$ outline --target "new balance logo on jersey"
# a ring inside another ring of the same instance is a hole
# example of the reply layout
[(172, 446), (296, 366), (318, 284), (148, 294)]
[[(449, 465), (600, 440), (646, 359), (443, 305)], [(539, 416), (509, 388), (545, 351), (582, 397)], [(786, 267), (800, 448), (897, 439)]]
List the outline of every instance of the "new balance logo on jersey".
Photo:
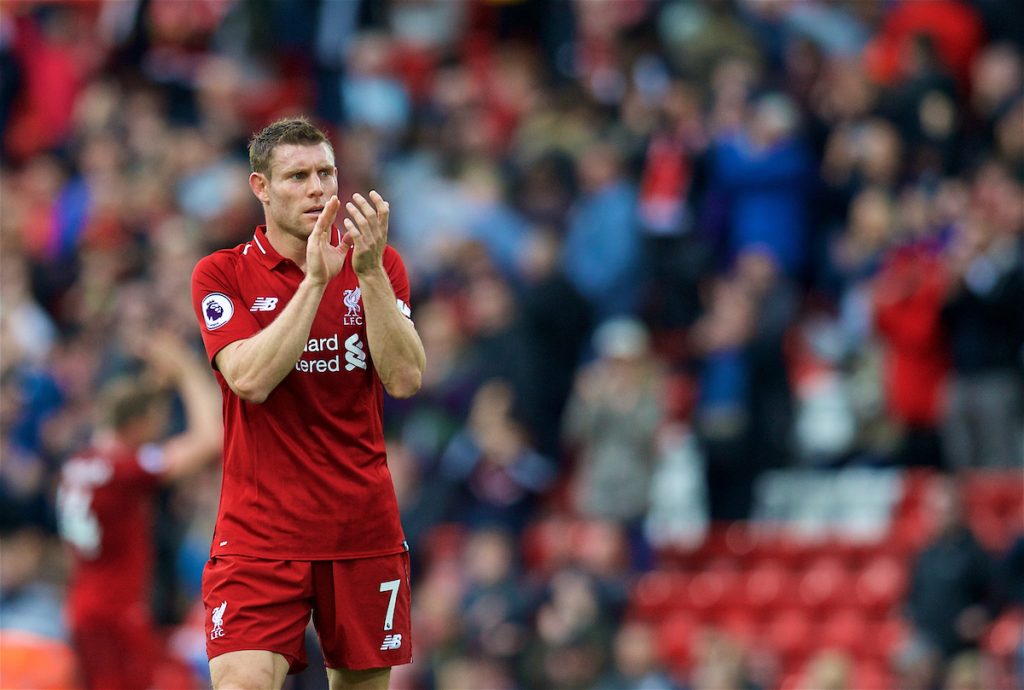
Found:
[(361, 287), (355, 287), (357, 288), (344, 291), (343, 303), (347, 308), (347, 312), (343, 319), (343, 325), (362, 325), (363, 321), (359, 302), (361, 295)]
[(250, 309), (251, 312), (270, 311), (275, 310), (279, 300), (275, 297), (257, 297)]
[(345, 341), (346, 356), (345, 354), (346, 364), (346, 370), (351, 371), (357, 368), (367, 370), (366, 355), (363, 345), (359, 338), (359, 334), (354, 334)]
[(211, 619), (213, 627), (209, 639), (214, 640), (225, 636), (223, 628), (223, 618), (228, 603), (224, 600), (221, 605), (213, 609)]
[(386, 651), (399, 649), (402, 644), (402, 634), (390, 634), (386, 635), (380, 648), (381, 651)]

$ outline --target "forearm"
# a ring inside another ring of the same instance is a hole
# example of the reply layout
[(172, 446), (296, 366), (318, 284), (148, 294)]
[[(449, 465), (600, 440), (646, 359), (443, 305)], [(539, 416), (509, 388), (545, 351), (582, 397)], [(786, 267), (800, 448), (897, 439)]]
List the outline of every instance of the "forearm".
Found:
[(326, 286), (307, 280), (302, 281), (288, 305), (271, 324), (254, 336), (229, 346), (217, 355), (217, 363), (228, 384), (234, 392), (247, 401), (261, 403), (291, 370), (302, 354), (307, 343), (311, 327)]
[(383, 267), (359, 276), (360, 285), (365, 312), (368, 346), (376, 369), (386, 390), (394, 397), (404, 398), (413, 395), (419, 390), (425, 365), (425, 353), (419, 337), (412, 323), (399, 310), (391, 283)]
[(222, 434), (220, 399), (220, 393), (208, 369), (202, 368), (197, 364), (190, 364), (182, 375), (178, 387), (184, 406), (186, 417), (187, 432), (206, 444), (219, 445)]

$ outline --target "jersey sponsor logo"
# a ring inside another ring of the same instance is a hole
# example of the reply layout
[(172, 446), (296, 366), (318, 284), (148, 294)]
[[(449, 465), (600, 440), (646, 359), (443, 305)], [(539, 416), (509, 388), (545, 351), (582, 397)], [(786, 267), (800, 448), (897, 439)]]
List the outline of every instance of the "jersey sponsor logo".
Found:
[(345, 341), (346, 357), (346, 370), (351, 371), (357, 368), (367, 370), (366, 355), (363, 345), (358, 334), (354, 334)]
[(250, 308), (250, 312), (271, 311), (275, 310), (279, 300), (277, 297), (257, 297)]
[(223, 619), (227, 605), (226, 600), (222, 601), (221, 605), (214, 608), (211, 616), (212, 626), (212, 630), (210, 634), (210, 639), (213, 640), (224, 637), (225, 633), (223, 627)]
[(411, 318), (411, 310), (407, 303), (400, 299), (397, 299), (396, 302), (399, 309), (402, 314), (407, 318)]
[(343, 319), (344, 325), (362, 325), (363, 321), (359, 302), (361, 295), (361, 290), (359, 286), (354, 289), (344, 291), (343, 303), (347, 308), (347, 312)]
[(218, 329), (230, 321), (233, 315), (233, 304), (230, 298), (221, 293), (211, 293), (203, 298), (201, 305), (206, 327), (210, 331)]
[(384, 637), (380, 650), (383, 651), (395, 650), (400, 648), (402, 644), (402, 634), (389, 634)]

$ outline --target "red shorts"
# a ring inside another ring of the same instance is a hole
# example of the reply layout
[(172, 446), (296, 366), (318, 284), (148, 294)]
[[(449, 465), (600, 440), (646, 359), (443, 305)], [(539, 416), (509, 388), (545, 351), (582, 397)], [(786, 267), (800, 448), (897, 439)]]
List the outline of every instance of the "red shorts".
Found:
[(125, 608), (121, 617), (100, 618), (90, 617), (72, 621), (71, 628), (72, 644), (88, 690), (131, 690), (151, 687), (156, 669), (161, 659), (162, 645), (147, 613), (143, 604)]
[(329, 561), (277, 561), (235, 555), (211, 557), (204, 570), (202, 587), (206, 616), (206, 645), (209, 659), (228, 652), (246, 650), (266, 650), (282, 654), (290, 664), (289, 673), (301, 672), (307, 665), (303, 634), (311, 616), (321, 643), (326, 666), (354, 670), (389, 667), (411, 662), (411, 602), (408, 552), (382, 557)]

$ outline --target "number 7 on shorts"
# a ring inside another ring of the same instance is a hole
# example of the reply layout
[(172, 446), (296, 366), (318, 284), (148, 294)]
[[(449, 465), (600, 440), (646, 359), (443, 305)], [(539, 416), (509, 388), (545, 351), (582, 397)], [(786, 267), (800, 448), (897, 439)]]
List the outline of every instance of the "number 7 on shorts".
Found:
[(400, 584), (400, 579), (380, 583), (380, 592), (390, 592), (390, 597), (383, 628), (386, 631), (393, 629), (393, 621), (397, 597)]

